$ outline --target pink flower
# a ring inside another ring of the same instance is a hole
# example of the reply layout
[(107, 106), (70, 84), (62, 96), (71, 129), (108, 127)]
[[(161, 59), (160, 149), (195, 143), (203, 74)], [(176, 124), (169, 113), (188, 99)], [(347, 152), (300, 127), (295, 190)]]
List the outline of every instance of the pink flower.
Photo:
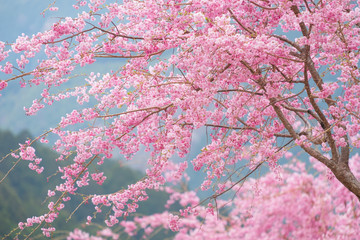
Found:
[(175, 232), (179, 231), (180, 227), (179, 229), (179, 216), (175, 215), (169, 214), (169, 226), (171, 230)]
[(8, 84), (7, 83), (7, 82), (3, 80), (1, 81), (0, 82), (0, 91), (6, 88)]
[[(6, 64), (2, 70), (1, 68), (1, 71), (7, 74), (11, 74), (13, 71), (13, 66), (10, 62), (6, 62)], [(0, 89), (1, 91), (1, 86)]]
[(58, 11), (58, 7), (51, 7), (50, 6), (49, 11)]

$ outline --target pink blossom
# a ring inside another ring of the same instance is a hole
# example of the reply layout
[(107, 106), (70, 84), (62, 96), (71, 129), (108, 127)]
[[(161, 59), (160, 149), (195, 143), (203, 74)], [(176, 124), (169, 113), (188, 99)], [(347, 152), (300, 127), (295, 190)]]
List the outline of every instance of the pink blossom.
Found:
[(179, 231), (179, 216), (175, 215), (169, 214), (169, 226), (171, 230), (177, 232), (175, 231)]
[[(49, 199), (48, 212), (40, 217), (30, 218), (18, 228), (30, 227), (54, 221), (64, 209), (64, 204), (74, 199), (73, 195), (84, 194), (79, 188), (96, 183), (102, 185), (107, 176), (95, 168), (114, 156), (124, 157), (130, 164), (137, 160), (144, 169), (142, 178), (117, 191), (101, 195), (90, 192), (83, 200), (92, 204), (96, 214), (105, 214), (107, 227), (121, 226), (124, 234), (133, 235), (144, 232), (145, 237), (155, 234), (159, 228), (175, 230), (175, 239), (315, 239), (328, 238), (351, 239), (359, 236), (358, 205), (355, 195), (360, 198), (359, 166), (356, 152), (360, 145), (360, 72), (358, 68), (360, 59), (359, 6), (348, 0), (334, 1), (257, 1), (206, 0), (162, 1), (157, 0), (133, 1), (77, 0), (73, 6), (78, 13), (75, 17), (62, 17), (47, 30), (30, 36), (23, 34), (12, 43), (0, 42), (1, 77), (0, 91), (13, 82), (19, 82), (22, 87), (37, 86), (41, 90), (39, 98), (27, 103), (24, 109), (27, 115), (34, 115), (43, 108), (57, 107), (72, 98), (76, 100), (73, 107), (49, 132), (22, 145), (10, 155), (28, 161), (29, 168), (40, 174), (43, 170), (33, 144), (37, 140), (46, 142), (51, 131), (56, 138), (53, 148), (57, 153), (59, 183), (47, 195), (52, 198), (58, 190), (59, 200)], [(134, 217), (135, 213), (153, 190), (164, 190), (170, 195), (165, 207), (180, 206), (179, 212), (163, 212), (148, 216)], [(106, 229), (96, 237), (76, 229), (69, 235), (69, 239), (118, 237)], [(51, 237), (53, 229), (42, 225), (44, 235)], [(308, 174), (308, 157), (316, 174)], [(98, 73), (84, 71), (88, 69), (100, 69)], [(87, 224), (91, 224), (92, 217), (87, 217)], [(50, 11), (58, 10), (51, 6)]]
[(7, 82), (2, 80), (1, 82), (0, 80), (0, 91), (6, 88), (8, 84), (7, 83)]
[(11, 74), (13, 71), (13, 66), (10, 62), (6, 62), (6, 64), (2, 70), (1, 68), (1, 71), (7, 74)]
[(49, 11), (58, 11), (58, 7), (51, 7), (50, 6)]
[(134, 222), (128, 221), (122, 221), (121, 220), (120, 225), (125, 228), (124, 231), (130, 236), (134, 236), (135, 232), (134, 232), (137, 228), (137, 227)]

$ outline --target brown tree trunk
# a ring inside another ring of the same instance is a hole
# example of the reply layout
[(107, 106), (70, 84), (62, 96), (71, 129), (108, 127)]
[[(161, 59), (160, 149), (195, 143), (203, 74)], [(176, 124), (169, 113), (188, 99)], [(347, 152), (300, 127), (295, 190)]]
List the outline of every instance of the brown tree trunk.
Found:
[(337, 166), (333, 169), (331, 169), (337, 179), (348, 189), (358, 197), (358, 198), (360, 202), (360, 183), (358, 179), (354, 176), (349, 167), (347, 164), (341, 162), (335, 165)]

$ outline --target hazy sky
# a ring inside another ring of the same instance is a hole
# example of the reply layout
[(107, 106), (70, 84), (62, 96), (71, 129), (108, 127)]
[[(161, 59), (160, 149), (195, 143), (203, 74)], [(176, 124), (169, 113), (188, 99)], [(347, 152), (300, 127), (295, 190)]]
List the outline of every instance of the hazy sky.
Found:
[[(23, 33), (30, 36), (44, 30), (48, 29), (54, 22), (58, 21), (58, 17), (73, 16), (77, 13), (72, 6), (73, 0), (58, 0), (55, 6), (59, 6), (59, 11), (55, 12), (48, 11), (42, 15), (43, 10), (47, 8), (53, 1), (51, 0), (17, 0), (13, 1), (7, 0), (0, 0), (0, 17), (2, 21), (0, 21), (0, 41), (11, 43), (15, 41), (17, 37)], [(53, 108), (45, 109), (39, 112), (37, 116), (28, 117), (23, 110), (24, 106), (29, 107), (33, 99), (38, 98), (42, 88), (31, 87), (31, 88), (20, 89), (18, 80), (9, 83), (9, 87), (4, 91), (1, 92), (0, 103), (0, 128), (10, 130), (17, 133), (25, 129), (30, 130), (33, 135), (38, 135), (50, 127), (54, 127), (60, 121), (60, 117), (66, 113), (72, 107), (61, 104)], [(0, 79), (10, 78), (0, 73)], [(14, 57), (7, 60), (14, 63)]]

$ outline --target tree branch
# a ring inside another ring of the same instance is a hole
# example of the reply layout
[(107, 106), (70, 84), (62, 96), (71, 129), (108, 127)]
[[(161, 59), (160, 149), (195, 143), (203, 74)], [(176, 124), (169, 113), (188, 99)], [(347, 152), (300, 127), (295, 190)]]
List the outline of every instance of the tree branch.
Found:
[(246, 31), (250, 34), (252, 38), (255, 38), (257, 35), (257, 33), (253, 30), (249, 28), (248, 28), (241, 23), (231, 10), (229, 7), (228, 10), (232, 18)]

